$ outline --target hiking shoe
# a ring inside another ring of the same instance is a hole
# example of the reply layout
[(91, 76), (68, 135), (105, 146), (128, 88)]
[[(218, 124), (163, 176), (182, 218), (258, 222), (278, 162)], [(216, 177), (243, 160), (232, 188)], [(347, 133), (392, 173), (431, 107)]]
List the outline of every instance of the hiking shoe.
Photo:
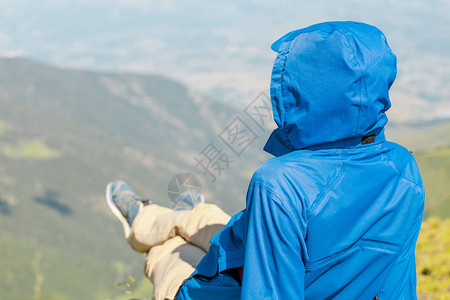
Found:
[(178, 195), (173, 203), (172, 202), (171, 208), (175, 210), (181, 210), (190, 209), (194, 208), (197, 204), (205, 203), (205, 200), (203, 195), (197, 191), (193, 189), (189, 189)]
[(125, 236), (128, 240), (130, 233), (131, 226), (135, 218), (146, 202), (145, 204), (151, 204), (151, 201), (147, 200), (143, 200), (141, 197), (137, 196), (128, 184), (121, 180), (117, 180), (109, 183), (106, 189), (106, 200), (109, 207), (118, 220), (121, 222)]

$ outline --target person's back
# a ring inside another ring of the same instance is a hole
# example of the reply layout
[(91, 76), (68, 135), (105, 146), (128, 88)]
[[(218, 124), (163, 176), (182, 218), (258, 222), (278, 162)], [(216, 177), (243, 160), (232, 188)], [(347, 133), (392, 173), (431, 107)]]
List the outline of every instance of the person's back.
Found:
[[(193, 278), (180, 289), (180, 299), (199, 299), (203, 296), (216, 299), (232, 299), (238, 295), (244, 299), (416, 299), (414, 250), (422, 219), (424, 200), (424, 191), (417, 165), (409, 151), (394, 143), (385, 141), (384, 127), (387, 122), (386, 112), (390, 106), (388, 91), (396, 76), (396, 58), (389, 47), (382, 32), (370, 25), (353, 22), (328, 22), (289, 33), (271, 46), (278, 54), (272, 71), (271, 94), (274, 116), (278, 129), (273, 132), (264, 150), (277, 156), (262, 165), (253, 175), (247, 195), (247, 209), (232, 218), (227, 226), (211, 240), (211, 248), (194, 273)], [(242, 288), (230, 281), (226, 270), (243, 267)]]
[[(423, 209), (423, 188), (416, 164), (410, 153), (402, 147), (393, 143), (380, 140), (367, 145), (349, 146), (341, 145), (337, 148), (331, 148), (295, 151), (269, 161), (256, 172), (253, 183), (263, 185), (275, 191), (283, 191), (283, 196), (279, 197), (285, 207), (289, 207), (293, 217), (302, 221), (298, 224), (304, 237), (304, 252), (302, 256), (305, 269), (304, 286), (306, 299), (372, 299), (376, 296), (380, 299), (415, 299), (415, 270), (414, 255), (415, 243), (420, 227)], [(282, 273), (279, 280), (283, 280)]]

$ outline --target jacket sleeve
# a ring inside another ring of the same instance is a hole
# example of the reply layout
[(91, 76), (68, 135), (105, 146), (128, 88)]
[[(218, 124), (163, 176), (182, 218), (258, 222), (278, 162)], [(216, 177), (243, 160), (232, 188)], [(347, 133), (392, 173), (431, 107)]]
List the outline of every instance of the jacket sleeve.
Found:
[(286, 202), (264, 187), (257, 185), (250, 185), (247, 196), (247, 207), (241, 224), (247, 228), (242, 228), (244, 235), (245, 254), (243, 279), (241, 299), (304, 299), (304, 283), (305, 269), (303, 259), (305, 250), (304, 235), (306, 231), (301, 220), (296, 220), (296, 215)]

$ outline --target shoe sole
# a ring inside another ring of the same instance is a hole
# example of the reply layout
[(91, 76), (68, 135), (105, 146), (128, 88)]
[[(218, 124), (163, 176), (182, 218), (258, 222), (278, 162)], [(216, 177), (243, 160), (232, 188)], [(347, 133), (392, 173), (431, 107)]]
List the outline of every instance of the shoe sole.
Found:
[(116, 218), (121, 222), (123, 229), (124, 234), (126, 239), (128, 239), (130, 235), (131, 228), (126, 219), (122, 214), (118, 208), (117, 208), (112, 199), (112, 186), (113, 182), (111, 182), (107, 185), (106, 192), (106, 201), (110, 209)]

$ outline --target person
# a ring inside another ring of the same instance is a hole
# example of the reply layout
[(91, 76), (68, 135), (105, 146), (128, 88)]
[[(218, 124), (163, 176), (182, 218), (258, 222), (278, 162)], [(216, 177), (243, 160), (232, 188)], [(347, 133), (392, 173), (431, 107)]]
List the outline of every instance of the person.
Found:
[(385, 140), (384, 127), (388, 120), (386, 114), (391, 105), (388, 92), (396, 76), (396, 57), (390, 48), (383, 33), (374, 26), (356, 22), (325, 22), (288, 33), (271, 46), (277, 55), (273, 68), (270, 88), (274, 119), (278, 127), (271, 135), (264, 149), (275, 156), (264, 163), (253, 173), (248, 189), (245, 209), (231, 218), (215, 205), (200, 203), (190, 210), (176, 211), (153, 204), (144, 205), (125, 183), (119, 181), (109, 184), (110, 202), (118, 216), (126, 219), (127, 237), (132, 247), (139, 252), (147, 252), (146, 273), (154, 284), (156, 299), (416, 299), (415, 245), (420, 229), (424, 206), (424, 188), (416, 162), (410, 152), (401, 146)]

